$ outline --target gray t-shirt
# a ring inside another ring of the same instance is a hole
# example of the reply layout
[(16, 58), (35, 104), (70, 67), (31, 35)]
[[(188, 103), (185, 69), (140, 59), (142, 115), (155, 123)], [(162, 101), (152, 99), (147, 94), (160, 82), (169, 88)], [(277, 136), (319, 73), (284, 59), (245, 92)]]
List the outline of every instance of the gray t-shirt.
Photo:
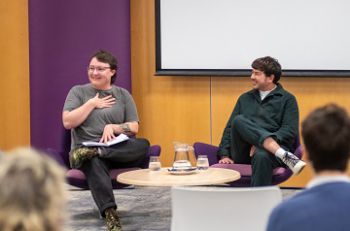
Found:
[(64, 103), (63, 111), (71, 111), (79, 107), (95, 96), (99, 92), (99, 98), (102, 98), (111, 95), (116, 99), (116, 103), (112, 107), (99, 109), (100, 108), (95, 108), (81, 125), (71, 130), (72, 140), (71, 149), (81, 146), (82, 142), (91, 140), (95, 141), (99, 141), (103, 133), (106, 124), (119, 124), (127, 122), (139, 121), (136, 107), (133, 98), (127, 90), (113, 85), (110, 90), (98, 90), (93, 88), (91, 84), (86, 84), (84, 85), (80, 85), (74, 86), (69, 92)]

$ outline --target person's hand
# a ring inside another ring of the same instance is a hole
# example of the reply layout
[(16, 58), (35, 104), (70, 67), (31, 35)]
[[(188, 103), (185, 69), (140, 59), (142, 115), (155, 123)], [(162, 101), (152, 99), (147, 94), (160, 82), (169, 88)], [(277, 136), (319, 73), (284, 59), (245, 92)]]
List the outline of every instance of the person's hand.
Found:
[(220, 161), (219, 159), (219, 164), (232, 164), (235, 162), (233, 160), (227, 157), (223, 157)]
[(255, 146), (252, 146), (250, 150), (250, 157), (251, 157), (255, 154), (256, 148)]
[(105, 125), (103, 133), (101, 138), (100, 141), (101, 142), (105, 143), (113, 139), (114, 138), (115, 138), (113, 127), (115, 125), (111, 124), (106, 124), (108, 125)]
[(91, 102), (94, 106), (96, 108), (108, 108), (113, 106), (114, 103), (115, 105), (115, 98), (111, 95), (107, 96), (103, 98), (99, 98), (99, 93), (97, 93), (94, 98), (92, 98), (88, 101)]

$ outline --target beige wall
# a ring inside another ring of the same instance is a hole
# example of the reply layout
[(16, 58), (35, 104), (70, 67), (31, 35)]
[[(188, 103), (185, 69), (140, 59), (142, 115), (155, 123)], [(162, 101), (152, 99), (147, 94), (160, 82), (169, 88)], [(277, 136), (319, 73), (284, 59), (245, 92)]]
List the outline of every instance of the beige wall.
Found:
[[(155, 76), (155, 35), (154, 0), (131, 0), (132, 70), (132, 83), (133, 95), (137, 104), (141, 120), (141, 128), (140, 135), (148, 138), (154, 144), (160, 144), (162, 148), (162, 161), (164, 165), (170, 165), (173, 157), (172, 141), (176, 140), (186, 142), (191, 144), (196, 141), (211, 142), (216, 145), (220, 142), (222, 131), (236, 101), (239, 95), (243, 92), (250, 89), (251, 85), (248, 77), (241, 78), (219, 77), (173, 77)], [(301, 120), (313, 109), (328, 102), (335, 102), (350, 110), (350, 78), (297, 78), (287, 77), (280, 80), (284, 87), (294, 94), (298, 98)], [(311, 176), (311, 171), (309, 166), (302, 174), (291, 179), (282, 185), (286, 186), (304, 186)]]
[(162, 160), (165, 165), (169, 165), (173, 156), (172, 141), (178, 141), (192, 143), (196, 140), (210, 141), (210, 125), (208, 122), (210, 118), (210, 86), (208, 77), (195, 77), (191, 78), (183, 77), (158, 77), (154, 76), (154, 22), (153, 1), (131, 1), (131, 15), (132, 23), (131, 27), (132, 45), (132, 82), (133, 96), (136, 101), (141, 121), (141, 135), (146, 137), (154, 144), (156, 143), (162, 145)]
[(0, 95), (0, 106), (1, 110), (0, 117), (0, 149), (4, 150), (19, 146), (30, 145), (30, 133), (29, 92), (29, 84), (28, 29), (28, 4), (26, 0), (0, 0), (0, 54), (0, 67), (1, 72), (0, 83), (1, 88)]

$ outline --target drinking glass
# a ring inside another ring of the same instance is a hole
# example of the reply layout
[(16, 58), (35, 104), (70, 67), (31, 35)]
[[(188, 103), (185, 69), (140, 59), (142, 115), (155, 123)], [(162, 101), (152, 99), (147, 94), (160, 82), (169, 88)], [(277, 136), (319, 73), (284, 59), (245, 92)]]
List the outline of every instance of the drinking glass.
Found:
[(159, 171), (161, 168), (161, 163), (158, 156), (151, 156), (149, 162), (149, 170), (154, 171)]
[(207, 170), (209, 166), (209, 162), (207, 156), (205, 155), (198, 155), (197, 162), (197, 168), (200, 170)]

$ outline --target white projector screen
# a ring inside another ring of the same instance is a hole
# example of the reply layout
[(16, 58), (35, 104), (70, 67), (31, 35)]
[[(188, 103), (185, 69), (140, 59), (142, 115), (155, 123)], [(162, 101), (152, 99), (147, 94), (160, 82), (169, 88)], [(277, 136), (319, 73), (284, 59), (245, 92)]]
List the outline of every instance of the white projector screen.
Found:
[(242, 76), (250, 74), (251, 64), (254, 59), (268, 55), (278, 59), (283, 69), (283, 76), (337, 76), (350, 77), (350, 0), (344, 0), (156, 0), (156, 50), (156, 69), (158, 75), (223, 75)]

